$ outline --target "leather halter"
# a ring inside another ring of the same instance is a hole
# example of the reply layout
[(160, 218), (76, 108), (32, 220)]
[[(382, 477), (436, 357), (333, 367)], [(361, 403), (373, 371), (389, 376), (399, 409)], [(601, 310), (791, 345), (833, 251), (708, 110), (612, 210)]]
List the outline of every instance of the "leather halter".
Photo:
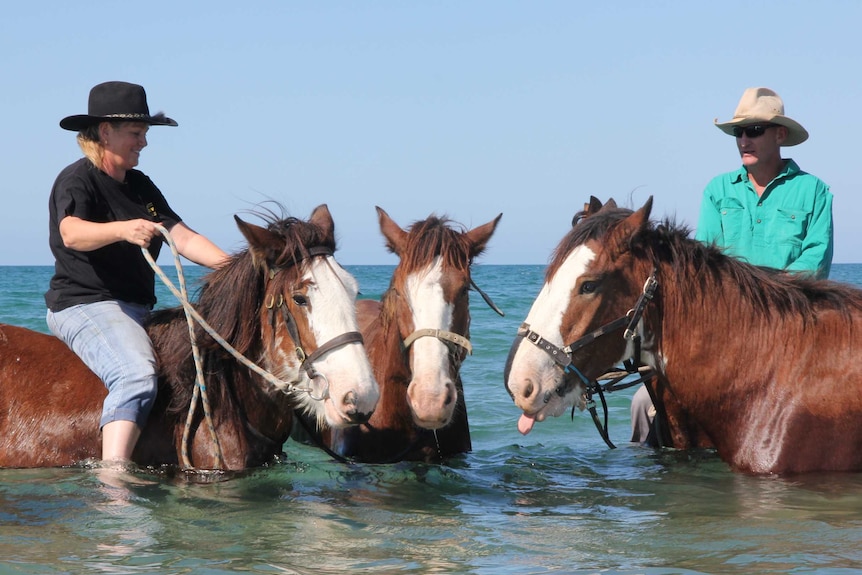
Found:
[[(324, 400), (328, 395), (328, 380), (315, 370), (313, 363), (328, 352), (345, 345), (352, 343), (364, 343), (363, 337), (358, 331), (348, 332), (337, 336), (325, 343), (320, 345), (313, 353), (307, 354), (303, 348), (296, 321), (285, 303), (283, 294), (279, 294), (277, 299), (271, 293), (264, 305), (270, 312), (271, 318), (274, 322), (274, 309), (278, 308), (281, 312), (288, 333), (294, 343), (297, 358), (300, 362), (300, 368), (306, 371), (309, 379), (313, 380), (318, 377), (322, 377), (327, 382), (321, 397), (311, 397), (316, 400)], [(306, 257), (296, 260), (289, 265), (278, 268), (272, 268), (268, 274), (271, 280), (278, 272), (293, 266), (304, 260), (319, 256), (332, 256), (333, 252), (328, 248), (321, 246), (310, 248)]]
[(445, 343), (453, 343), (465, 349), (468, 353), (472, 355), (472, 346), (469, 340), (465, 337), (453, 332), (437, 329), (427, 328), (418, 329), (413, 332), (404, 340), (403, 345), (406, 350), (414, 341), (422, 337), (433, 337)]
[[(607, 433), (607, 407), (603, 392), (630, 386), (614, 386), (619, 379), (606, 386), (602, 386), (595, 380), (590, 380), (573, 363), (573, 354), (601, 337), (625, 327), (623, 338), (632, 341), (634, 345), (633, 357), (623, 362), (628, 374), (640, 373), (641, 361), (641, 338), (636, 329), (643, 315), (646, 306), (654, 297), (659, 284), (656, 278), (657, 271), (654, 269), (645, 282), (641, 293), (634, 307), (623, 316), (614, 320), (579, 338), (570, 344), (563, 347), (558, 347), (530, 329), (529, 323), (522, 323), (517, 334), (547, 353), (567, 373), (575, 374), (584, 386), (587, 404), (602, 438), (610, 448), (615, 448)], [(602, 402), (604, 413), (604, 426), (599, 422), (592, 397), (594, 393), (598, 394)], [(562, 385), (555, 390), (560, 397), (570, 390), (570, 386)], [(647, 379), (650, 375), (644, 375), (634, 384)]]
[[(409, 349), (413, 342), (422, 337), (433, 337), (445, 343), (452, 343), (464, 349), (468, 354), (472, 355), (472, 346), (469, 339), (459, 334), (449, 331), (431, 328), (422, 328), (416, 330), (406, 337), (403, 343), (404, 349)], [(505, 316), (504, 312), (497, 307), (488, 295), (478, 287), (471, 277), (470, 282), (471, 287), (479, 293), (488, 306), (500, 316)]]

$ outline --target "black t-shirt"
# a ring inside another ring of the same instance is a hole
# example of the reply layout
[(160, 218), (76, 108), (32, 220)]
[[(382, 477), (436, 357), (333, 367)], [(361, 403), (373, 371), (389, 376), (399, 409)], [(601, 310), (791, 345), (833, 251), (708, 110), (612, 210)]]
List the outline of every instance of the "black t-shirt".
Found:
[[(54, 183), (49, 202), (49, 244), (55, 259), (55, 272), (45, 296), (46, 303), (53, 312), (78, 304), (109, 300), (118, 300), (151, 306), (155, 304), (154, 273), (138, 246), (124, 241), (117, 242), (92, 251), (78, 251), (65, 247), (59, 231), (59, 223), (65, 216), (75, 216), (88, 221), (100, 223), (144, 218), (160, 223), (169, 230), (182, 219), (170, 208), (160, 191), (146, 175), (137, 170), (127, 171), (125, 183), (118, 182), (96, 167), (85, 157), (62, 170)], [(162, 244), (161, 235), (156, 235), (150, 245), (149, 252), (156, 259)]]

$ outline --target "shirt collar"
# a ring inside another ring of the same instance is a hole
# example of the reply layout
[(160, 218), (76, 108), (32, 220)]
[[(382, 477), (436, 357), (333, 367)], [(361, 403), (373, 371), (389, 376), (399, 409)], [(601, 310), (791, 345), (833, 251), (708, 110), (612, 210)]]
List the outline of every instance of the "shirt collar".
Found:
[[(793, 159), (788, 158), (784, 159), (785, 165), (783, 169), (770, 183), (786, 178), (788, 178), (800, 172), (800, 168)], [(739, 170), (730, 173), (731, 183), (736, 184), (748, 181), (747, 169), (743, 166)]]

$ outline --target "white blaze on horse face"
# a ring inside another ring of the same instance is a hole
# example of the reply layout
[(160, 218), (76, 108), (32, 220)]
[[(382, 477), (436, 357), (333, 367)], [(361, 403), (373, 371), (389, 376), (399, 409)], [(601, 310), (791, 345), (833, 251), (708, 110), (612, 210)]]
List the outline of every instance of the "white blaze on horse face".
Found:
[[(514, 398), (515, 403), (525, 413), (518, 425), (522, 433), (528, 433), (536, 420), (541, 421), (548, 417), (558, 417), (579, 399), (584, 390), (581, 385), (577, 385), (562, 398), (556, 391), (562, 382), (563, 371), (547, 353), (524, 339), (519, 345), (512, 359), (507, 385)], [(596, 253), (584, 246), (577, 246), (567, 257), (550, 281), (545, 283), (531, 308), (525, 321), (532, 330), (558, 347), (565, 346), (561, 332), (563, 315), (570, 303), (571, 294), (578, 280), (585, 272)]]
[[(375, 408), (379, 397), (379, 389), (364, 347), (358, 343), (349, 343), (333, 349), (314, 361), (314, 368), (320, 375), (311, 382), (312, 394), (300, 394), (302, 407), (310, 408), (319, 421), (323, 419), (332, 427), (342, 427), (356, 422), (357, 415), (367, 419)], [(307, 282), (308, 316), (309, 325), (318, 347), (345, 333), (359, 331), (354, 304), (358, 293), (358, 284), (354, 277), (341, 267), (332, 256), (324, 258), (313, 258), (307, 267), (303, 281)], [(328, 396), (324, 402), (314, 400), (325, 393), (328, 384)]]
[[(421, 337), (412, 342), (412, 377), (407, 392), (415, 423), (421, 427), (435, 429), (448, 424), (454, 410), (457, 391), (450, 374), (449, 347), (436, 337)], [(411, 274), (405, 281), (405, 295), (409, 306), (413, 313), (414, 329), (438, 329), (450, 332), (453, 318), (453, 306), (445, 301), (441, 283), (443, 272), (441, 259), (438, 255), (429, 267)]]

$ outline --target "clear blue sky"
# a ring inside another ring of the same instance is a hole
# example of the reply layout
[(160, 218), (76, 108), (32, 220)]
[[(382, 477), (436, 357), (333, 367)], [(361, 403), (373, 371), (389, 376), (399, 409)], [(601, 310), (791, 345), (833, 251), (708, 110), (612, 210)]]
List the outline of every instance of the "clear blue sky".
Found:
[(265, 199), (279, 200), (291, 215), (306, 218), (317, 204), (328, 203), (337, 224), (340, 261), (345, 264), (396, 263), (383, 247), (373, 206), (380, 205), (402, 226), (436, 212), (472, 228), (504, 213), (483, 264), (544, 264), (589, 194), (637, 206), (654, 195), (654, 213), (695, 225), (703, 187), (712, 176), (740, 166), (733, 139), (713, 127), (713, 119), (729, 120), (745, 87), (769, 86), (783, 96), (788, 114), (810, 130), (809, 141), (784, 153), (829, 184), (835, 197), (836, 263), (861, 262), (862, 197), (856, 165), (862, 124), (862, 1), (647, 1), (223, 2), (32, 1), (7, 2), (0, 18), (0, 109), (4, 115), (5, 149), (0, 157), (0, 184), (5, 212), (0, 229), (0, 265), (53, 263), (47, 244), (47, 199), (57, 172), (80, 156), (73, 133), (58, 128), (61, 117), (86, 112), (89, 88), (108, 79), (144, 84), (152, 112), (162, 110), (179, 122), (179, 128), (152, 127), (139, 167), (153, 179), (188, 224), (231, 252), (244, 247), (233, 221)]

